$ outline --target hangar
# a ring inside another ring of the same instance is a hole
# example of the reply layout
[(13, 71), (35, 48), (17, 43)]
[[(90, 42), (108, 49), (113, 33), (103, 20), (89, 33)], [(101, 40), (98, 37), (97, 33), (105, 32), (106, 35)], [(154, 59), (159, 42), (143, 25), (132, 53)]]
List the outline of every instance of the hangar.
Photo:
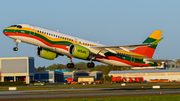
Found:
[(29, 84), (29, 83), (34, 80), (34, 57), (3, 57), (5, 58), (0, 58), (0, 64), (1, 78), (1, 82), (8, 81), (23, 81), (27, 83), (25, 84)]
[(159, 70), (131, 70), (115, 71), (110, 71), (108, 75), (110, 76), (112, 75), (114, 77), (119, 77), (117, 76), (126, 77), (144, 77), (144, 80), (149, 81), (151, 79), (165, 79), (174, 80), (178, 80), (179, 82), (180, 78), (180, 69), (161, 69)]

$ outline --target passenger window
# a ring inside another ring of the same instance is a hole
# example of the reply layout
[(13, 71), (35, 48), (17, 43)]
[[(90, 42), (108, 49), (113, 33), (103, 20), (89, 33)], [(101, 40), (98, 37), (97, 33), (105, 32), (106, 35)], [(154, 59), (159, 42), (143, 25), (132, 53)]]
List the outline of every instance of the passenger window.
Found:
[(66, 41), (66, 38), (65, 39)]
[(64, 37), (63, 38), (64, 40)]
[(41, 34), (41, 31), (40, 32)]
[(50, 32), (49, 35), (50, 37)]
[(56, 36), (57, 38), (57, 35)]
[(39, 32), (39, 30), (36, 31)]
[(43, 30), (42, 33), (44, 33)]

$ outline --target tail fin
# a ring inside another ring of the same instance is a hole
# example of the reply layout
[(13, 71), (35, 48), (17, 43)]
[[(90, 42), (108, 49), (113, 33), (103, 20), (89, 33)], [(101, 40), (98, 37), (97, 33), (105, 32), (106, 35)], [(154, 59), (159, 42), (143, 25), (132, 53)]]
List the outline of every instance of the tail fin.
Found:
[(153, 42), (157, 44), (150, 46), (139, 47), (131, 51), (132, 52), (146, 56), (149, 58), (153, 58), (152, 57), (158, 44), (163, 38), (160, 39), (161, 35), (162, 35), (163, 31), (159, 30), (155, 30), (143, 43), (153, 43)]

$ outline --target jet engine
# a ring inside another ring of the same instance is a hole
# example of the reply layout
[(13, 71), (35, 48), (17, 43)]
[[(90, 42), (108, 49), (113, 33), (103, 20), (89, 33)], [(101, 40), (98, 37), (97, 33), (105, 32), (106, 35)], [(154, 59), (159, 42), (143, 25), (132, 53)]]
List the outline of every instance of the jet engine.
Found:
[(37, 55), (40, 57), (50, 60), (55, 60), (53, 59), (57, 58), (58, 55), (56, 55), (58, 54), (48, 49), (42, 48), (43, 47), (38, 47), (36, 51)]
[(77, 44), (73, 44), (71, 45), (70, 45), (69, 49), (69, 53), (73, 56), (77, 58), (84, 59), (88, 59), (88, 58), (90, 54), (89, 48), (88, 50), (87, 48)]

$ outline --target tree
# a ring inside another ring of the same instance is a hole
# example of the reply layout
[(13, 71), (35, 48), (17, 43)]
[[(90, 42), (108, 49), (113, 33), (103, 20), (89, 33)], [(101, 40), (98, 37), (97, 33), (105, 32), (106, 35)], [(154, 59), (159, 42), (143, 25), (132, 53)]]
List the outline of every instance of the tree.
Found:
[(177, 59), (176, 62), (179, 63), (180, 63), (180, 59)]
[(41, 67), (35, 68), (35, 71), (45, 71), (46, 69), (46, 67), (45, 66)]

